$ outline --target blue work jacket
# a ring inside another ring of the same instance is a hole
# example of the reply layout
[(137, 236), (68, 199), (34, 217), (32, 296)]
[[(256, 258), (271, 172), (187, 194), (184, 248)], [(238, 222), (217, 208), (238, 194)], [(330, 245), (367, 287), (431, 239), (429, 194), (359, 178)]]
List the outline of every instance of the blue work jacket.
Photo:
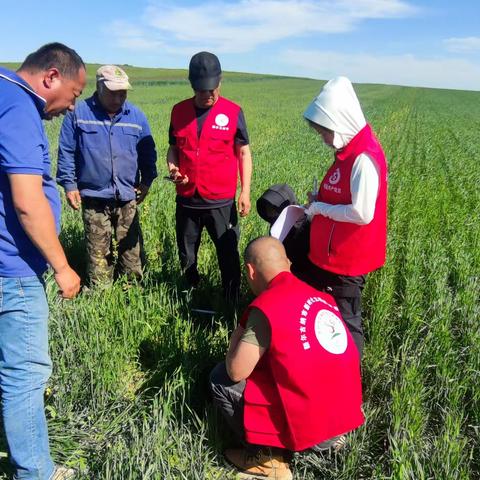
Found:
[(121, 109), (112, 119), (103, 108), (95, 94), (91, 97), (78, 103), (74, 111), (66, 114), (60, 133), (57, 170), (57, 182), (67, 191), (79, 190), (82, 197), (92, 197), (128, 201), (135, 198), (134, 187), (141, 183), (149, 187), (157, 175), (155, 146), (147, 119), (143, 112), (126, 100)]

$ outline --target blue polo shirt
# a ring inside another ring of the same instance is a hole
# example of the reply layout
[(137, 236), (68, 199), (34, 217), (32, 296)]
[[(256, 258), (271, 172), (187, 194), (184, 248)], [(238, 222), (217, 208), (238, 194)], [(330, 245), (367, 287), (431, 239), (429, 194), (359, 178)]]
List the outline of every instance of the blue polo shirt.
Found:
[(146, 116), (142, 111), (126, 100), (120, 111), (111, 118), (104, 109), (95, 94), (91, 97), (77, 103), (75, 110), (65, 116), (60, 133), (57, 170), (57, 181), (67, 191), (79, 190), (81, 196), (128, 201), (135, 199), (135, 188), (140, 182), (149, 187), (157, 175), (155, 145)]
[(29, 85), (14, 72), (0, 67), (0, 277), (22, 277), (42, 274), (47, 268), (46, 261), (25, 233), (18, 219), (13, 203), (8, 174), (20, 174), (41, 175), (43, 179), (43, 190), (51, 206), (58, 232), (60, 224), (60, 198), (54, 181), (50, 175), (49, 145), (43, 124), (45, 101), (33, 91)]

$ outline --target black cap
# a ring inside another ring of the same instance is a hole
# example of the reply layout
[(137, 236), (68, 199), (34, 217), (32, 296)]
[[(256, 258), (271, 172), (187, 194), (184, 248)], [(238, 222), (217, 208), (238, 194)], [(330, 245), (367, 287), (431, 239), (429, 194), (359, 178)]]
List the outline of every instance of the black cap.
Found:
[(219, 86), (221, 78), (221, 66), (219, 60), (216, 55), (206, 51), (195, 54), (191, 59), (189, 66), (189, 79), (193, 89), (196, 90), (213, 90)]

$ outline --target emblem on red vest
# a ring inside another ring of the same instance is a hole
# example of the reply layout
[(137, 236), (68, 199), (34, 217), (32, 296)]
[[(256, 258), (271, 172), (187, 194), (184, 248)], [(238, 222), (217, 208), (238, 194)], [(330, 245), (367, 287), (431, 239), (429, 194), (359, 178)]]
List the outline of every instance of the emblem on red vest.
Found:
[(213, 129), (225, 130), (229, 130), (228, 123), (229, 123), (229, 119), (225, 114), (221, 113), (215, 117), (215, 122), (212, 126)]
[(329, 182), (331, 185), (335, 185), (339, 182), (341, 178), (340, 170), (338, 167), (329, 178)]
[(314, 328), (316, 337), (321, 346), (330, 353), (335, 354), (343, 354), (347, 347), (348, 340), (345, 327), (337, 315), (326, 309), (322, 309), (316, 315)]

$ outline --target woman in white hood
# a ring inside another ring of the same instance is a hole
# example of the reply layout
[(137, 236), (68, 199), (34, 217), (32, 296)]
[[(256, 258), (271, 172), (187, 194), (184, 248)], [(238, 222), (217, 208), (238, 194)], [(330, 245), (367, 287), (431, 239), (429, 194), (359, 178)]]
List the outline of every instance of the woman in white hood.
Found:
[(316, 197), (306, 210), (311, 222), (309, 259), (311, 264), (308, 274), (309, 283), (318, 289), (329, 292), (333, 295), (345, 322), (349, 328), (361, 356), (364, 340), (361, 319), (361, 293), (365, 283), (366, 274), (382, 266), (386, 255), (387, 165), (381, 145), (366, 121), (351, 83), (346, 77), (336, 77), (328, 82), (307, 108), (304, 115), (310, 125), (319, 133), (326, 144), (334, 149), (334, 161), (322, 181)]

